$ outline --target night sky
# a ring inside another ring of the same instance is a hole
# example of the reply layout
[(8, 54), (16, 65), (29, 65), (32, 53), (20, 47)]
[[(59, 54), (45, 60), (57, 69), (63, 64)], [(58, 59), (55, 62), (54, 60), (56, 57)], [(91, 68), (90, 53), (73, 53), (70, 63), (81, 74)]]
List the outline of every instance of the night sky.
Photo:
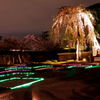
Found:
[(0, 35), (5, 36), (12, 36), (10, 35), (21, 37), (27, 34), (28, 33), (40, 33), (40, 32), (49, 30), (52, 24), (52, 20), (53, 18), (56, 14), (59, 8), (66, 5), (67, 6), (80, 5), (80, 4), (84, 6), (88, 6), (93, 4), (98, 3), (100, 2), (100, 0), (0, 0)]

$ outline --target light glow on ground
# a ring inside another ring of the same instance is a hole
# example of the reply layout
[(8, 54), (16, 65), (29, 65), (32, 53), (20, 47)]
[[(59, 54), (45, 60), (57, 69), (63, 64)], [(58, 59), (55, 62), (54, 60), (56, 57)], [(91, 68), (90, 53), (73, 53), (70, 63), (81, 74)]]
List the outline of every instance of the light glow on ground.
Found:
[(35, 81), (33, 81), (19, 85), (12, 87), (7, 87), (10, 88), (12, 91), (12, 89), (16, 89), (23, 88), (31, 86), (31, 85), (39, 82), (44, 80), (44, 78), (39, 78), (27, 77), (21, 78), (23, 77), (15, 77), (11, 78), (0, 80), (0, 83), (8, 81), (17, 80), (15, 79), (19, 80), (22, 79), (26, 80), (33, 79)]

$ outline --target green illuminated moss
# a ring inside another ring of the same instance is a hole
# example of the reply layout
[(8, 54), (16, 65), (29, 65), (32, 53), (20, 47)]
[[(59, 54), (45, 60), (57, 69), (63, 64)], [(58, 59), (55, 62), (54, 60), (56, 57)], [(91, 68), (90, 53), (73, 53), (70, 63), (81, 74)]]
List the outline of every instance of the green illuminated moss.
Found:
[(0, 75), (0, 77), (3, 77), (15, 75), (23, 75), (28, 76), (36, 74), (33, 72), (17, 72), (15, 73), (3, 74)]
[[(38, 78), (37, 80), (30, 82), (20, 85), (14, 87), (10, 87), (10, 89), (13, 89), (11, 90), (16, 89), (23, 88), (31, 86), (31, 85), (44, 80), (44, 78)], [(33, 79), (35, 79), (34, 77)], [(23, 77), (23, 79), (24, 79), (24, 78)], [(25, 77), (25, 79), (26, 79), (26, 78)]]
[(40, 65), (42, 66), (37, 66), (33, 67), (34, 69), (39, 68), (44, 68), (53, 67), (53, 65)]
[(74, 68), (74, 66), (67, 66), (67, 68)]
[(21, 79), (34, 79), (34, 81), (30, 82), (20, 85), (14, 87), (10, 87), (10, 89), (17, 89), (31, 86), (31, 85), (44, 80), (44, 78), (39, 78), (27, 77), (21, 78), (23, 77), (14, 77), (12, 78), (0, 80), (0, 82), (4, 82), (13, 80), (18, 79), (18, 80)]
[(0, 82), (10, 81), (10, 80), (21, 79), (18, 77), (14, 77), (12, 78), (0, 80)]
[(5, 68), (5, 70), (14, 70), (25, 69), (34, 69), (31, 67), (14, 67), (12, 68)]
[(87, 67), (85, 67), (85, 69), (94, 68), (100, 67), (100, 65), (94, 65), (96, 66), (91, 65)]

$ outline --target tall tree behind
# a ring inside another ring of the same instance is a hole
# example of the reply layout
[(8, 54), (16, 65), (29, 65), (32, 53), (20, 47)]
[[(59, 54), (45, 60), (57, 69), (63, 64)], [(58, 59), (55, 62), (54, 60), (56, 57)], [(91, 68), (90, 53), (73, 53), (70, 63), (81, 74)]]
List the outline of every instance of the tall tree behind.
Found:
[(95, 4), (91, 6), (87, 7), (87, 9), (91, 11), (91, 12), (94, 16), (96, 20), (95, 30), (96, 28), (96, 30), (99, 34), (100, 37), (100, 3), (96, 3), (98, 4)]

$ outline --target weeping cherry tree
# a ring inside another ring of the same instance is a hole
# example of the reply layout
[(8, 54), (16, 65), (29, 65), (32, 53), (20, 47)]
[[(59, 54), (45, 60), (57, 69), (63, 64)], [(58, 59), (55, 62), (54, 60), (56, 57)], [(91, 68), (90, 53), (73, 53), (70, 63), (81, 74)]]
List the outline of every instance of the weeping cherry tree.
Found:
[(79, 49), (83, 50), (89, 47), (90, 48), (92, 48), (93, 45), (95, 48), (100, 48), (99, 44), (96, 38), (96, 35), (95, 35), (93, 23), (95, 22), (94, 19), (94, 18), (90, 12), (85, 9), (82, 8), (78, 6), (79, 7), (65, 7), (67, 6), (60, 8), (59, 12), (58, 13), (54, 19), (53, 20), (52, 30), (51, 31), (50, 38), (56, 46), (58, 43), (62, 48), (66, 47), (66, 46), (70, 48), (76, 48), (76, 44), (78, 43), (79, 45)]

